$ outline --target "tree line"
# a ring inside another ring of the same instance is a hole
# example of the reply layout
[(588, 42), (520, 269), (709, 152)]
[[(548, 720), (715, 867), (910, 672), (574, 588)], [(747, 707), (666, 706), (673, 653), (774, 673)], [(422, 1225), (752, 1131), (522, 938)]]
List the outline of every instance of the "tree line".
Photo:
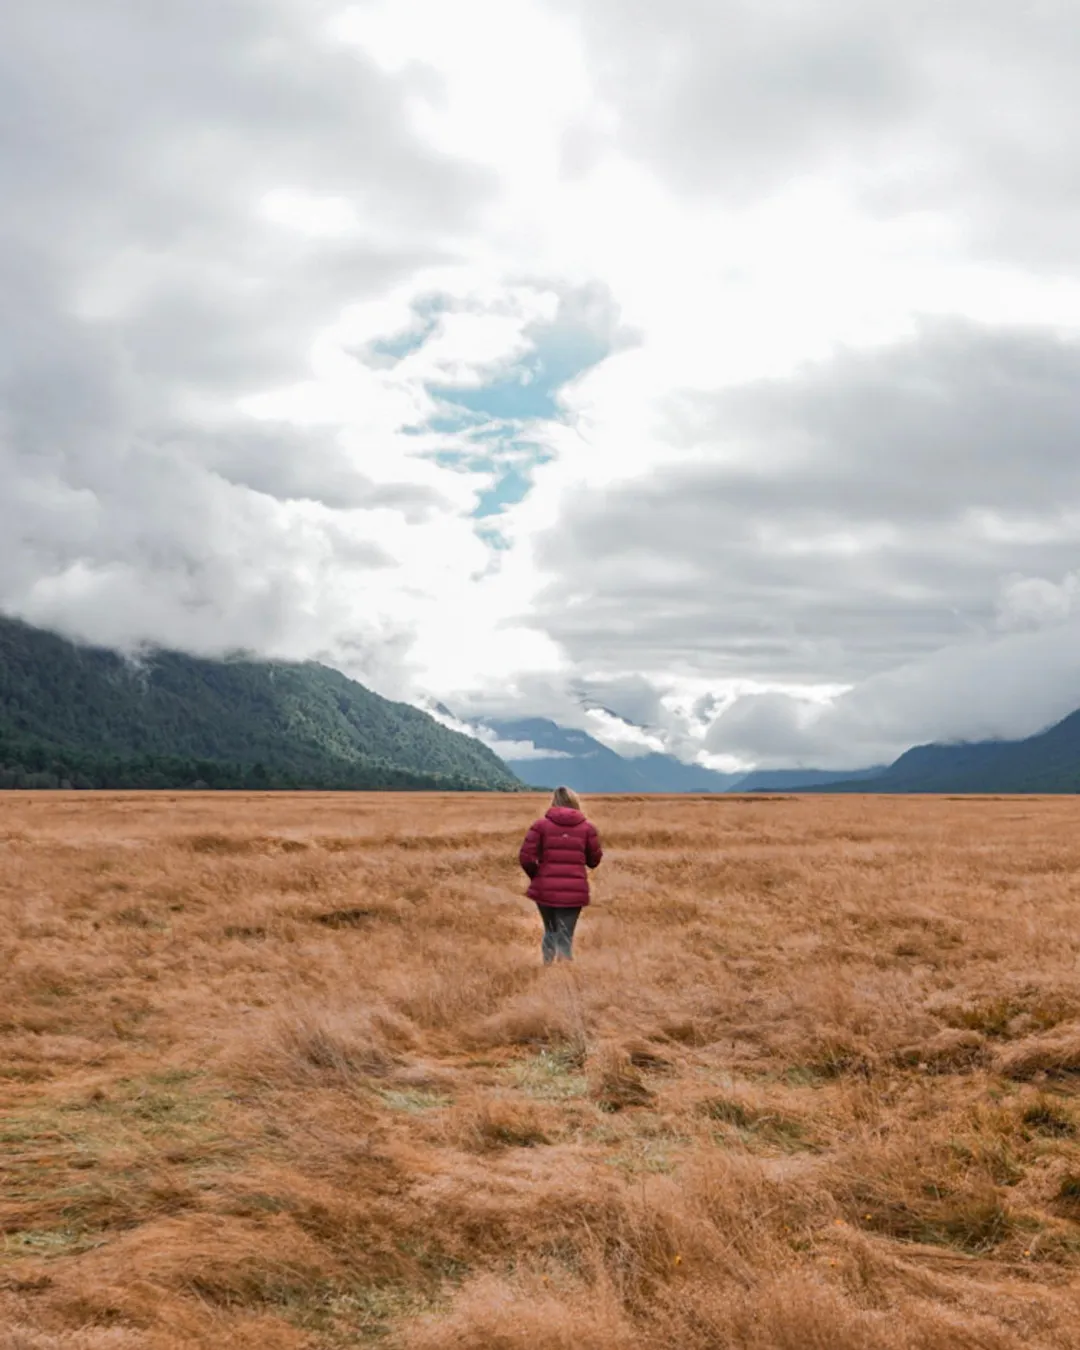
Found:
[(64, 750), (37, 741), (16, 739), (0, 731), (0, 790), (160, 790), (169, 789), (275, 791), (319, 790), (324, 791), (467, 791), (490, 790), (488, 785), (459, 776), (419, 773), (375, 761), (363, 764), (343, 764), (301, 769), (269, 765), (259, 761), (248, 763), (153, 753), (125, 756), (110, 753)]

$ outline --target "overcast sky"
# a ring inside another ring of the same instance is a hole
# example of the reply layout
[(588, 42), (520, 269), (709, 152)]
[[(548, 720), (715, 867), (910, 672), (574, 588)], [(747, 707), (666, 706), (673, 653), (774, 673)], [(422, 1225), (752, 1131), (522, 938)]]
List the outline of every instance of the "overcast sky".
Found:
[(1072, 0), (913, 0), (455, 0), (183, 0), (39, 0), (5, 7), (0, 38), (0, 609), (86, 640), (326, 659), (389, 696), (446, 702), (459, 715), (556, 715), (626, 748), (668, 748), (719, 766), (876, 763), (921, 740), (1027, 734), (1080, 706), (1080, 16)]

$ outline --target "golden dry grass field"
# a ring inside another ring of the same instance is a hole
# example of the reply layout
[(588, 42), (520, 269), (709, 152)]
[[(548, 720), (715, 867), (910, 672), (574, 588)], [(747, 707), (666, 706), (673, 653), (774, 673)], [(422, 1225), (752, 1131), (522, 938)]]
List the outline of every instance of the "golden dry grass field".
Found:
[(267, 1350), (376, 1344), (420, 1350), (921, 1350), (1080, 1347), (1080, 802), (1068, 799), (594, 799), (587, 804), (608, 849), (572, 967), (541, 968), (538, 923), (515, 854), (541, 798), (396, 796), (1, 795), (0, 806), (0, 1347), (4, 1350), (158, 1350), (179, 1345)]

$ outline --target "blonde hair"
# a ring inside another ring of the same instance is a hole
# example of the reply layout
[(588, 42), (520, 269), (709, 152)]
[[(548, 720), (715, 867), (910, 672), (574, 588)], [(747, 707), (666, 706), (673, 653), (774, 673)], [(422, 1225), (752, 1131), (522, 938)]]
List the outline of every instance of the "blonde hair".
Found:
[(570, 788), (566, 786), (559, 786), (554, 789), (552, 800), (552, 807), (566, 807), (578, 810), (582, 809), (578, 795)]

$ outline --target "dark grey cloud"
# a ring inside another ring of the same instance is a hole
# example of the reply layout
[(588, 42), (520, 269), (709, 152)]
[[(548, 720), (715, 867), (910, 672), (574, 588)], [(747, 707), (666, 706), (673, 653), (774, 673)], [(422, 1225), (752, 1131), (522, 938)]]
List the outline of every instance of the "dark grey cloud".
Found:
[[(475, 170), (427, 149), (409, 129), (413, 75), (391, 76), (321, 34), (330, 5), (292, 0), (187, 0), (183, 5), (149, 6), (134, 0), (44, 0), (36, 5), (8, 6), (0, 23), (0, 303), (6, 318), (0, 353), (0, 607), (110, 638), (142, 636), (192, 645), (273, 647), (290, 637), (297, 612), (310, 611), (312, 576), (331, 567), (335, 543), (343, 569), (382, 568), (388, 555), (346, 519), (313, 539), (280, 505), (293, 499), (339, 510), (388, 506), (420, 519), (440, 503), (433, 493), (410, 483), (372, 482), (332, 434), (253, 424), (236, 413), (235, 398), (303, 378), (311, 337), (344, 306), (443, 256), (443, 239), (466, 225), (489, 185)], [(259, 200), (280, 188), (341, 198), (355, 209), (359, 229), (336, 237), (311, 237), (260, 217)]]
[(536, 618), (580, 662), (605, 669), (846, 683), (993, 630), (1000, 587), (1010, 574), (1058, 579), (1076, 567), (1080, 542), (1080, 344), (1040, 332), (932, 324), (908, 341), (819, 364), (786, 380), (764, 381), (716, 395), (672, 398), (667, 434), (683, 465), (590, 493), (576, 492), (559, 524), (540, 541), (540, 561), (553, 578)]

